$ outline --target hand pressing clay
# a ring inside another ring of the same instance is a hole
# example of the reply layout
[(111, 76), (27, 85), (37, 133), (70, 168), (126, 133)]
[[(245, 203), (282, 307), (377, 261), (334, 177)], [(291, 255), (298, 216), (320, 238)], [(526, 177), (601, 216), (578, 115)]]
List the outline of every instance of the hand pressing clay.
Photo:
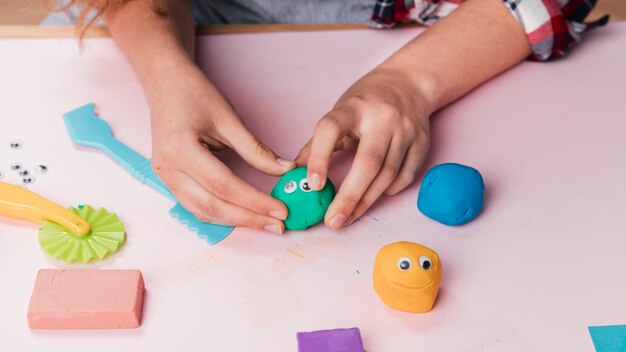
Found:
[(275, 198), (283, 202), (288, 208), (288, 216), (284, 222), (287, 229), (296, 230), (303, 230), (321, 221), (324, 217), (327, 210), (335, 195), (335, 187), (328, 178), (323, 189), (319, 191), (314, 191), (309, 188), (306, 177), (307, 175), (307, 169), (303, 167), (299, 167), (288, 172), (282, 176), (272, 190), (271, 195)]
[(382, 248), (377, 254), (374, 265), (373, 277), (374, 289), (383, 302), (390, 307), (398, 310), (415, 313), (423, 313), (431, 310), (437, 296), (442, 274), (442, 267), (439, 256), (432, 250), (416, 243), (408, 242), (396, 242)]
[(476, 169), (455, 163), (447, 163), (434, 166), (427, 172), (422, 182), (418, 197), (417, 207), (426, 216), (443, 224), (453, 226), (464, 224), (476, 218), (482, 209), (485, 188), (482, 176)]

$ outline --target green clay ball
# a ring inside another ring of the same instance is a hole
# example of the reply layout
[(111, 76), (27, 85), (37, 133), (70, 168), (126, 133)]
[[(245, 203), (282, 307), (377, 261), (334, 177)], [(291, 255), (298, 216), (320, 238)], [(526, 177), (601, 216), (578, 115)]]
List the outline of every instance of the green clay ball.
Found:
[(321, 221), (324, 217), (327, 210), (335, 195), (335, 187), (328, 178), (323, 189), (319, 191), (314, 191), (309, 188), (307, 181), (307, 169), (304, 167), (299, 167), (288, 172), (282, 176), (272, 190), (271, 195), (285, 204), (288, 210), (288, 216), (284, 222), (287, 229), (294, 230), (303, 230)]

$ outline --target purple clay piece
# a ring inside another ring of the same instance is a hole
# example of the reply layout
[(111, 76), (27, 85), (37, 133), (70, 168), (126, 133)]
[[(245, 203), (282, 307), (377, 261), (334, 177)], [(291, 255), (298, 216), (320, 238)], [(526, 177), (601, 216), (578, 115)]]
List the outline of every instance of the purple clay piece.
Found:
[(342, 329), (324, 330), (309, 332), (297, 332), (298, 352), (362, 352), (364, 351), (359, 328), (354, 328)]

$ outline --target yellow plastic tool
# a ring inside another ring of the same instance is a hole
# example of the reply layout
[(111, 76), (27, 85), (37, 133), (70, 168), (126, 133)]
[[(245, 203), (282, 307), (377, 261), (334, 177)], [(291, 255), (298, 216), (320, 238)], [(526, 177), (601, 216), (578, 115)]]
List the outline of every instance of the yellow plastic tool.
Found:
[(34, 193), (21, 187), (0, 181), (0, 214), (8, 217), (21, 219), (33, 222), (39, 224), (43, 224), (45, 220), (49, 220), (58, 224), (68, 229), (78, 235), (86, 236), (91, 230), (90, 225), (84, 220), (73, 212)]
[(94, 260), (102, 259), (109, 254), (117, 251), (125, 241), (125, 230), (124, 225), (115, 213), (110, 213), (104, 208), (95, 209), (88, 205), (80, 205), (76, 208), (66, 209), (30, 191), (15, 185), (0, 182), (0, 215), (31, 221), (42, 225), (38, 231), (38, 238), (41, 248), (52, 257), (61, 259), (67, 262), (73, 262), (77, 261), (85, 263)]

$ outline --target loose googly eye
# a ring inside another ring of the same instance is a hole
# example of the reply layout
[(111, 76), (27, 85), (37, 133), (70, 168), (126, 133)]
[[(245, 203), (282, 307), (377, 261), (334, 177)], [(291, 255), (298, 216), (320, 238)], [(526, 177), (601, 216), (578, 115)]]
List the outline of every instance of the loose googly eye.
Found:
[(22, 179), (22, 183), (25, 184), (31, 184), (35, 181), (34, 177), (27, 176)]
[(19, 141), (15, 140), (10, 143), (10, 147), (13, 149), (20, 149), (22, 147), (22, 143)]
[(420, 256), (418, 259), (420, 265), (424, 270), (428, 270), (432, 267), (432, 263), (429, 257), (425, 256)]
[(15, 162), (11, 164), (10, 165), (10, 169), (16, 171), (21, 169), (22, 167), (20, 163), (16, 162)]
[(3, 179), (4, 175), (1, 171), (0, 174), (0, 179)]
[(297, 188), (297, 185), (295, 181), (288, 181), (284, 186), (284, 192), (289, 194), (294, 192)]
[(305, 178), (300, 181), (300, 189), (305, 192), (310, 192), (312, 191), (309, 186), (306, 178)]
[(22, 169), (18, 171), (18, 175), (23, 176), (27, 176), (31, 173), (26, 169)]
[(409, 270), (412, 266), (412, 260), (408, 257), (401, 257), (397, 262), (397, 266), (400, 270), (405, 271)]
[(44, 165), (38, 165), (35, 170), (38, 174), (43, 174), (47, 172), (48, 170), (48, 168)]

